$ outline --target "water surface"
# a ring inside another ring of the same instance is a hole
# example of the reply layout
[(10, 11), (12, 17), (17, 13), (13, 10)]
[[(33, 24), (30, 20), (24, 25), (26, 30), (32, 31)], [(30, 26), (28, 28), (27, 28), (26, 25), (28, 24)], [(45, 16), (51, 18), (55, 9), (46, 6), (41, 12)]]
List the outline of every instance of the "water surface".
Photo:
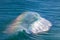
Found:
[(59, 33), (60, 29), (60, 1), (58, 0), (49, 0), (51, 1), (47, 0), (0, 0), (0, 40), (5, 40), (4, 36), (5, 38), (6, 36), (5, 37), (3, 33), (2, 35), (2, 31), (5, 30), (5, 29), (7, 26), (8, 25), (19, 15), (23, 12), (26, 11), (32, 11), (37, 12), (43, 17), (47, 19), (52, 22), (53, 26), (51, 27), (50, 32), (49, 30), (47, 34), (42, 34), (35, 38), (36, 37), (30, 37), (32, 36), (25, 33), (20, 32), (18, 35), (14, 35), (13, 37), (6, 39), (9, 40), (60, 40), (60, 31)]

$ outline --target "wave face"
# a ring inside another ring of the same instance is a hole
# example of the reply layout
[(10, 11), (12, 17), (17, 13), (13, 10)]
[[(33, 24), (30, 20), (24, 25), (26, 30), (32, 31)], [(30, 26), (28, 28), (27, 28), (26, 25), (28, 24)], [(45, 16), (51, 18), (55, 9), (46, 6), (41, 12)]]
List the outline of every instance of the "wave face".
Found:
[(35, 12), (24, 12), (15, 19), (17, 20), (13, 20), (15, 21), (10, 25), (9, 24), (9, 28), (8, 28), (3, 32), (6, 33), (10, 34), (20, 31), (24, 31), (29, 34), (32, 34), (30, 33), (35, 34), (36, 34), (44, 32), (49, 30), (52, 25), (50, 22), (50, 21), (47, 20), (39, 15), (39, 13)]

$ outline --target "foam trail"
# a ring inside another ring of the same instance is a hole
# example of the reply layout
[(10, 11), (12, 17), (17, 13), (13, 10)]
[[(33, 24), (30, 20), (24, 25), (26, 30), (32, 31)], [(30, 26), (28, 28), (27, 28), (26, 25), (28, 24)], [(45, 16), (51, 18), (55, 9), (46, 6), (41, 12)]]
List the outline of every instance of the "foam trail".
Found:
[(36, 12), (24, 12), (15, 19), (17, 20), (13, 20), (15, 21), (11, 24), (9, 26), (4, 32), (4, 33), (11, 34), (16, 32), (25, 30), (27, 32), (25, 33), (32, 34), (30, 33), (37, 34), (43, 32), (48, 31), (52, 25), (51, 22), (42, 17)]

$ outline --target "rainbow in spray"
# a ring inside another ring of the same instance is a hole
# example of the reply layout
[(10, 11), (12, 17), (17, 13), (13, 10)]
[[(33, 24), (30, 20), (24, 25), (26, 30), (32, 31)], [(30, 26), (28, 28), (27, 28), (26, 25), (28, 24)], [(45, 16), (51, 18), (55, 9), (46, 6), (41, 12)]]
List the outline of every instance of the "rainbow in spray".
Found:
[(13, 22), (13, 23), (9, 25), (9, 27), (3, 32), (6, 33), (11, 34), (16, 32), (25, 30), (26, 33), (31, 34), (29, 33), (37, 34), (43, 32), (48, 31), (52, 25), (51, 22), (44, 18), (39, 15), (39, 13), (35, 12), (24, 12), (16, 18)]

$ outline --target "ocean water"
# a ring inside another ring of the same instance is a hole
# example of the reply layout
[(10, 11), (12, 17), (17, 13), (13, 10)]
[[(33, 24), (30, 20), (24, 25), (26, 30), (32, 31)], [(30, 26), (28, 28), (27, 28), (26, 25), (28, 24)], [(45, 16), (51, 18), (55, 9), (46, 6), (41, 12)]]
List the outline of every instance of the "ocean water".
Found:
[[(0, 40), (60, 40), (60, 0), (0, 0)], [(19, 32), (18, 35), (14, 35), (10, 37), (6, 36), (4, 36), (6, 35), (2, 33), (7, 27), (11, 22), (14, 22), (12, 21), (16, 19), (15, 18), (23, 12), (25, 12), (26, 11), (30, 11), (37, 12), (43, 17), (49, 20), (50, 22), (51, 20), (52, 25), (53, 25), (49, 31), (45, 34), (41, 34), (37, 35), (36, 36), (31, 34), (32, 35), (29, 34), (24, 33), (26, 32)]]

